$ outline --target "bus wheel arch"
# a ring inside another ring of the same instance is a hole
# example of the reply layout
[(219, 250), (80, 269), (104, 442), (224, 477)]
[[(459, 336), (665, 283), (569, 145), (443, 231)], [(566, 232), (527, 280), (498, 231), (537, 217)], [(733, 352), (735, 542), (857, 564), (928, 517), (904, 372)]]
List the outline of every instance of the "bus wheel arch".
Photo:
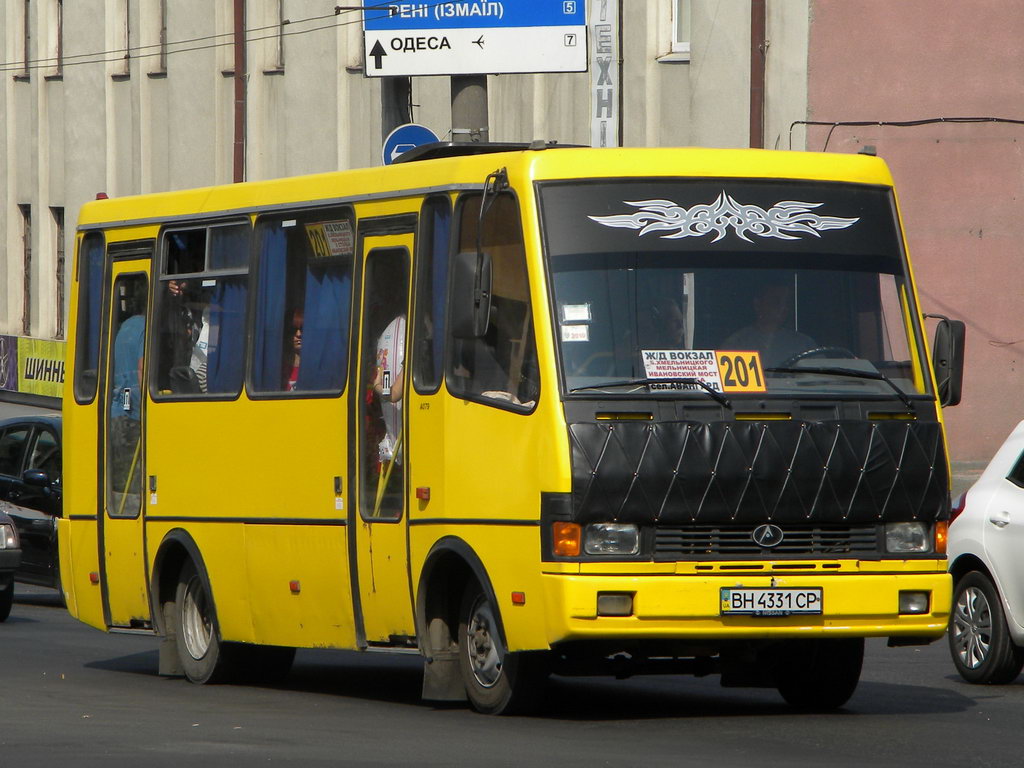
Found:
[(160, 649), (160, 674), (185, 677), (195, 683), (217, 682), (227, 677), (229, 664), (226, 647), (222, 644), (210, 580), (198, 546), (187, 532), (175, 528), (164, 537), (155, 559), (151, 582), (152, 607), (158, 631), (164, 639)]
[(428, 555), (421, 575), (417, 597), (417, 627), (421, 650), (426, 658), (423, 693), (424, 699), (452, 701), (468, 700), (475, 709), (486, 714), (508, 714), (531, 710), (538, 703), (547, 671), (548, 653), (509, 652), (498, 600), (481, 561), (465, 542), (455, 537), (447, 537), (438, 541)]
[(425, 658), (423, 699), (437, 701), (466, 701), (466, 695), (458, 665), (458, 634), (461, 597), (469, 583), (482, 582), (490, 589), (490, 583), (479, 557), (462, 539), (449, 536), (436, 541), (428, 554), (420, 574), (416, 602), (416, 623), (420, 649)]

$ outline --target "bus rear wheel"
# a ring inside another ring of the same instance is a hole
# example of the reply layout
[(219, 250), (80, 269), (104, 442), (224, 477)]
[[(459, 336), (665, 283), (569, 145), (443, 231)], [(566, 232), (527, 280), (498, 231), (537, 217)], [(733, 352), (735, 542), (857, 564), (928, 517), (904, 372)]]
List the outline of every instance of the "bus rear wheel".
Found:
[(467, 588), (461, 603), (458, 642), (459, 666), (468, 698), (474, 709), (484, 714), (519, 714), (531, 711), (539, 704), (548, 672), (546, 653), (509, 652), (505, 650), (499, 634), (496, 611), (489, 598), (475, 582)]
[(829, 638), (790, 641), (785, 645), (780, 662), (777, 687), (780, 693), (789, 704), (801, 710), (822, 711), (835, 709), (844, 705), (853, 694), (858, 684), (863, 660), (864, 638)]
[(183, 566), (178, 578), (174, 615), (177, 652), (183, 673), (190, 682), (199, 684), (220, 682), (227, 677), (228, 661), (220, 640), (212, 601), (207, 586), (193, 563), (189, 560)]

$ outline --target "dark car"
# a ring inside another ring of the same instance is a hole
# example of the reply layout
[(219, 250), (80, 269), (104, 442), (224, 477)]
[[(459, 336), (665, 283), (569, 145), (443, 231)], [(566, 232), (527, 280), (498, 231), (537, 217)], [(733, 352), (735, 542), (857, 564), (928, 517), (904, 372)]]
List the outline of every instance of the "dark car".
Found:
[(15, 417), (0, 420), (0, 501), (10, 502), (3, 509), (13, 520), (21, 541), (21, 564), (15, 575), (16, 581), (45, 587), (60, 588), (56, 522), (62, 513), (61, 458), (62, 434), (60, 414)]
[(19, 546), (19, 538), (12, 519), (4, 512), (8, 505), (0, 503), (0, 622), (6, 621), (12, 608), (14, 593), (14, 579), (15, 573), (20, 563), (21, 554)]

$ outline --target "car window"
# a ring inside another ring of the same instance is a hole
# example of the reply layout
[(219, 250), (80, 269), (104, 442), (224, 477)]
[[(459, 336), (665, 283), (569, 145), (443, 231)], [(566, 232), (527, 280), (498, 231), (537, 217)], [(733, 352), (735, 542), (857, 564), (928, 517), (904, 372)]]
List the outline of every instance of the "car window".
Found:
[(1019, 487), (1024, 488), (1024, 454), (1022, 454), (1016, 461), (1007, 478), (1010, 482)]
[(6, 429), (0, 435), (0, 474), (19, 476), (30, 431), (28, 426), (14, 426)]
[(59, 481), (61, 473), (61, 465), (60, 446), (56, 436), (53, 432), (43, 429), (38, 432), (33, 447), (26, 469), (36, 469), (46, 471), (52, 481)]

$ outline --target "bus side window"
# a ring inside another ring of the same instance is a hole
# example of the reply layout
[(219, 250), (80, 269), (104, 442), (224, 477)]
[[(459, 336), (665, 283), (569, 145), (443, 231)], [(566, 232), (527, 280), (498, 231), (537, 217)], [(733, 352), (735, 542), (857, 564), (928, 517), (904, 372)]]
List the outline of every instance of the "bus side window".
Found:
[(421, 218), (421, 229), (418, 236), (417, 253), (413, 379), (417, 391), (423, 394), (435, 393), (440, 385), (443, 371), (446, 309), (446, 293), (451, 232), (451, 205), (448, 197), (434, 197), (425, 201)]
[(163, 242), (163, 266), (157, 291), (155, 364), (156, 386), (159, 395), (237, 394), (241, 388), (243, 371), (250, 229), (246, 223), (176, 230), (165, 234)]
[(100, 233), (87, 233), (80, 244), (77, 278), (78, 284), (78, 317), (75, 346), (76, 352), (74, 390), (77, 402), (85, 404), (95, 397), (98, 381), (97, 372), (99, 359), (104, 258), (104, 239)]
[[(448, 367), (449, 388), (453, 394), (482, 402), (520, 409), (532, 409), (539, 394), (539, 377), (523, 237), (517, 200), (510, 194), (504, 193), (497, 196), (485, 213), (480, 247), (490, 255), (492, 262), (492, 289), (491, 312), (487, 331), (481, 338), (467, 339), (448, 338), (452, 351)], [(476, 251), (480, 194), (460, 198), (458, 242), (458, 252)]]
[(343, 389), (347, 368), (354, 243), (354, 218), (350, 208), (336, 208), (299, 213), (291, 212), (261, 217), (257, 223), (255, 241), (258, 254), (258, 276), (250, 390), (261, 394), (306, 393), (338, 393)]

